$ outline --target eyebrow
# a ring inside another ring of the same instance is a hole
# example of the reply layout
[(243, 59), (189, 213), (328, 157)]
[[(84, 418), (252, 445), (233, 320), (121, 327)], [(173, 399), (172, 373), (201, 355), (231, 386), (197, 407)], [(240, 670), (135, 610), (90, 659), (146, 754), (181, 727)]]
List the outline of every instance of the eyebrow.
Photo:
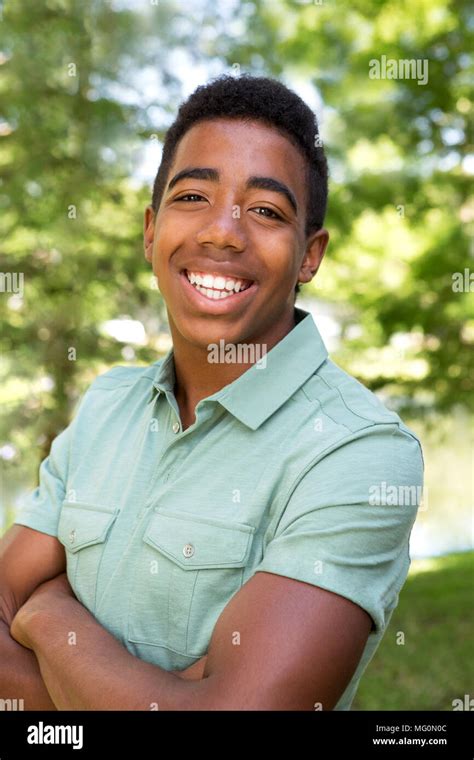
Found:
[[(291, 206), (296, 214), (298, 213), (296, 199), (292, 191), (282, 182), (272, 177), (258, 176), (252, 176), (247, 180), (246, 189), (263, 189), (278, 193), (284, 196)], [(175, 175), (168, 184), (167, 193), (180, 181), (184, 179), (196, 179), (207, 180), (215, 182), (219, 182), (220, 174), (216, 169), (205, 167), (190, 167), (182, 170)]]

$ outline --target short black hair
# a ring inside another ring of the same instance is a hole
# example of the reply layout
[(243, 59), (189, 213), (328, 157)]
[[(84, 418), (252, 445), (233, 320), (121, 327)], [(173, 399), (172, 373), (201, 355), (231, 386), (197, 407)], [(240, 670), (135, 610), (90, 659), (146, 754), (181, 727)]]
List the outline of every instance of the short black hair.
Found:
[[(307, 184), (308, 188), (305, 231), (306, 237), (322, 228), (326, 211), (328, 190), (328, 167), (315, 114), (299, 96), (279, 81), (271, 78), (244, 74), (240, 76), (222, 75), (199, 87), (180, 106), (176, 119), (167, 131), (164, 143), (161, 162), (154, 182), (151, 205), (155, 214), (159, 208), (170, 170), (179, 142), (187, 131), (197, 123), (206, 120), (218, 118), (230, 118), (260, 121), (267, 125), (275, 128), (293, 144), (305, 158), (307, 169)], [(297, 284), (295, 290), (296, 295), (301, 287)]]

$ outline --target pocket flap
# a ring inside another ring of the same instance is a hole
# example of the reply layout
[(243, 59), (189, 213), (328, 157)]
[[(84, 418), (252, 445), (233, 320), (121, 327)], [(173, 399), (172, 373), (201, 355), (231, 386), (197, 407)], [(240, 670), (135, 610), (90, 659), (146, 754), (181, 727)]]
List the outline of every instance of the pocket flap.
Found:
[(242, 567), (246, 564), (255, 527), (239, 523), (232, 523), (190, 515), (166, 513), (160, 510), (154, 513), (145, 531), (144, 541), (167, 556), (184, 569), (194, 569), (236, 567)]
[(88, 546), (105, 541), (107, 533), (117, 514), (115, 511), (109, 511), (104, 507), (75, 502), (63, 502), (58, 527), (58, 538), (67, 549), (73, 553)]

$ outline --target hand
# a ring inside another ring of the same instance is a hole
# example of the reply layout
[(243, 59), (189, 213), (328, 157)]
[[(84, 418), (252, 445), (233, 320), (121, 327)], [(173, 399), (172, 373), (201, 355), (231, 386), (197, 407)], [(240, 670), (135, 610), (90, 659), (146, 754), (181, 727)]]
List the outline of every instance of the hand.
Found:
[(20, 607), (11, 624), (10, 630), (10, 634), (18, 643), (27, 648), (33, 649), (29, 633), (33, 624), (38, 624), (39, 616), (42, 612), (54, 609), (57, 605), (61, 598), (76, 598), (67, 578), (67, 573), (65, 572), (39, 585), (24, 604)]

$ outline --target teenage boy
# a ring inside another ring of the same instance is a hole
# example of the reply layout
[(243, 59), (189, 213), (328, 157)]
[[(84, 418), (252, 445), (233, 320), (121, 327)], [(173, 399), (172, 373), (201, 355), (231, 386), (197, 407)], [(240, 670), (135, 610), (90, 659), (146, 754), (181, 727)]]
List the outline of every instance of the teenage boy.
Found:
[(314, 114), (297, 95), (273, 79), (222, 77), (197, 89), (181, 107), (167, 135), (150, 205), (144, 213), (144, 247), (166, 305), (173, 346), (164, 359), (149, 366), (116, 367), (96, 379), (83, 398), (72, 422), (56, 439), (40, 470), (40, 484), (1, 543), (0, 582), (2, 606), (0, 697), (24, 697), (26, 709), (295, 710), (349, 710), (362, 673), (385, 632), (409, 569), (409, 537), (416, 514), (424, 469), (419, 441), (397, 416), (330, 359), (310, 314), (294, 306), (299, 284), (312, 280), (328, 246), (328, 232), (323, 228), (327, 196), (327, 166)]

